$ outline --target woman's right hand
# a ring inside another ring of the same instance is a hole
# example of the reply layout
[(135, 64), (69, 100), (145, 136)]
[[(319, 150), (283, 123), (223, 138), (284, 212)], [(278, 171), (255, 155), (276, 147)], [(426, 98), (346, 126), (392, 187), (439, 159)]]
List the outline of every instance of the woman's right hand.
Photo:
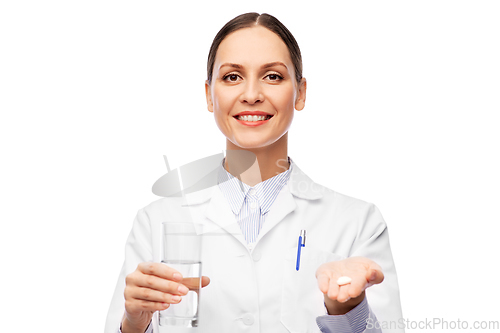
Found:
[[(153, 316), (154, 312), (167, 309), (171, 304), (175, 304), (181, 302), (181, 296), (186, 295), (189, 290), (187, 286), (195, 290), (198, 283), (194, 283), (193, 278), (186, 278), (184, 282), (182, 275), (176, 270), (164, 264), (160, 263), (145, 262), (139, 264), (136, 270), (126, 277), (126, 285), (124, 294), (125, 298), (125, 313), (122, 322), (122, 333), (144, 333)], [(202, 279), (202, 288), (210, 283), (209, 278), (204, 276)]]

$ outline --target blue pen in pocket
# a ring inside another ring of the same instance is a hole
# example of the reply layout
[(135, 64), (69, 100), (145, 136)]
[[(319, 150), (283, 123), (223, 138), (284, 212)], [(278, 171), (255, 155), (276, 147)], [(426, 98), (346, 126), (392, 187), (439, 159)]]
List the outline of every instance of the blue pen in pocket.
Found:
[(300, 266), (300, 262), (301, 250), (302, 247), (305, 247), (305, 244), (306, 232), (305, 230), (301, 230), (298, 241), (298, 248), (297, 255), (296, 270), (298, 271)]

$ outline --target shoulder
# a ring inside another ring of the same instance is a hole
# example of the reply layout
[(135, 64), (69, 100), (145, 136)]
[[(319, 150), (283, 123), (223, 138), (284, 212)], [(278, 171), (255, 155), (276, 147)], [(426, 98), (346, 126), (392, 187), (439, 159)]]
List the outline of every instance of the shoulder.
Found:
[(358, 217), (362, 221), (366, 221), (369, 217), (376, 216), (379, 221), (383, 222), (383, 219), (379, 209), (374, 203), (370, 202), (347, 195), (341, 193), (316, 183), (317, 188), (321, 189), (322, 196), (320, 199), (322, 203), (332, 205), (335, 209), (337, 215), (350, 215)]
[(163, 219), (167, 216), (175, 216), (175, 212), (180, 212), (183, 208), (183, 197), (163, 197), (153, 201), (144, 207), (140, 209), (139, 213), (145, 214), (150, 220), (154, 220)]
[(341, 193), (323, 186), (324, 190), (324, 200), (330, 201), (341, 211), (349, 211), (353, 210), (362, 213), (366, 214), (372, 212), (378, 211), (378, 209), (374, 203), (370, 202), (357, 198), (347, 195)]
[(376, 210), (375, 204), (343, 194), (329, 188), (313, 180), (307, 175), (295, 164), (289, 183), (290, 191), (297, 197), (314, 201), (317, 200), (323, 204), (335, 205), (338, 209), (345, 210)]
[(321, 184), (313, 180), (308, 176), (295, 164), (294, 169), (290, 181), (290, 191), (297, 197), (310, 202), (313, 206), (317, 206), (322, 212), (330, 212), (333, 214), (332, 218), (336, 220), (352, 226), (357, 225), (360, 230), (366, 228), (379, 230), (386, 227), (385, 222), (377, 206), (373, 203), (340, 193)]

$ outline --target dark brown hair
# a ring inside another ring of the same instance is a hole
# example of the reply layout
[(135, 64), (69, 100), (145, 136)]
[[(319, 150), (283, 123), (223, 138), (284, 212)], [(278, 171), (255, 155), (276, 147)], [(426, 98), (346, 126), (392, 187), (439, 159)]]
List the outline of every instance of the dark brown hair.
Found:
[(264, 27), (273, 32), (281, 38), (286, 45), (289, 51), (291, 59), (295, 69), (295, 77), (298, 85), (302, 78), (302, 61), (300, 49), (295, 39), (288, 29), (277, 19), (273, 16), (266, 13), (260, 14), (254, 12), (242, 14), (234, 18), (225, 24), (221, 30), (217, 34), (214, 39), (209, 52), (207, 64), (207, 79), (209, 84), (211, 84), (214, 64), (217, 51), (221, 42), (231, 33), (241, 29), (259, 25)]

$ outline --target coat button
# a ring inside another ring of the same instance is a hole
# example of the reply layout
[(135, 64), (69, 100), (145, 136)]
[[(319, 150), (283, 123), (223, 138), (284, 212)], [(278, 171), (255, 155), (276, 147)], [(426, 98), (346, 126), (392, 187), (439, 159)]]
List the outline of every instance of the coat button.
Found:
[(260, 260), (262, 256), (260, 251), (256, 251), (258, 252), (253, 252), (252, 254), (253, 260), (257, 262), (258, 261)]
[(253, 325), (253, 324), (255, 320), (253, 315), (251, 314), (245, 314), (243, 317), (243, 323), (248, 326)]

